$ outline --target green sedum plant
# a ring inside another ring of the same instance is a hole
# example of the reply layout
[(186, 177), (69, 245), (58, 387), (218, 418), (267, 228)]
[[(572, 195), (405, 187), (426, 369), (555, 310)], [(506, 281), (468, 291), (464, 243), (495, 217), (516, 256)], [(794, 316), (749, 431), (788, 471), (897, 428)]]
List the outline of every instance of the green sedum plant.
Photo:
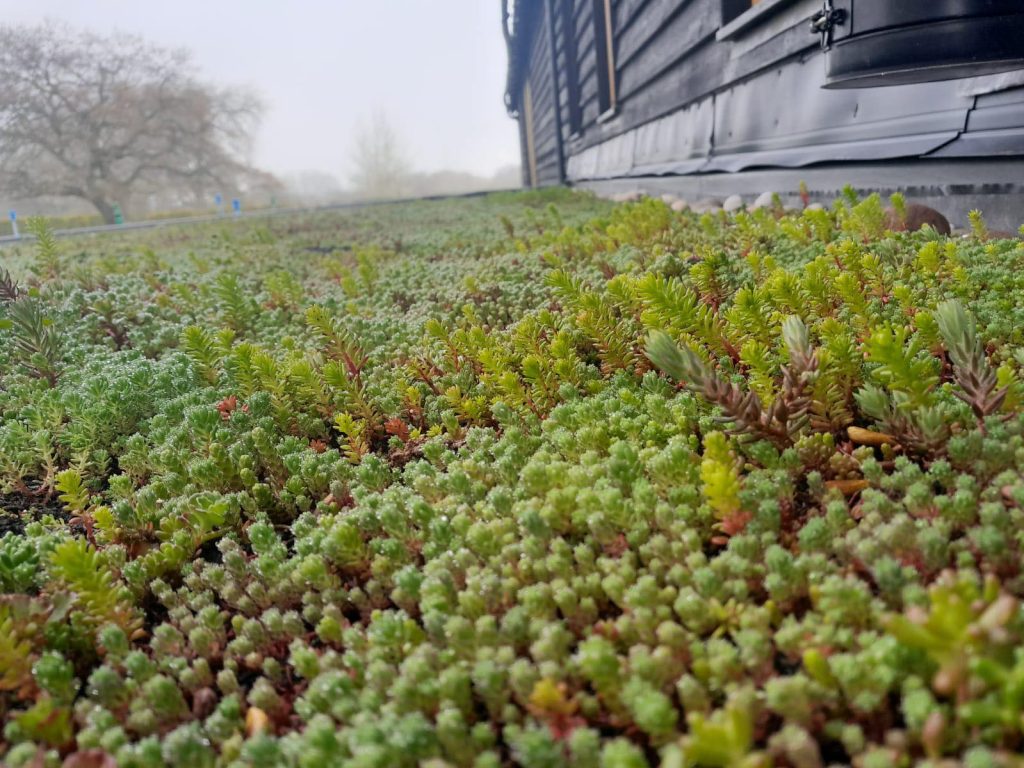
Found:
[(1024, 389), (1024, 251), (1017, 241), (996, 239), (976, 215), (968, 238), (904, 230), (908, 200), (859, 199), (850, 189), (828, 210), (768, 209), (698, 216), (650, 199), (618, 206), (565, 189), (191, 225), (59, 243), (47, 233), (0, 272), (0, 761), (7, 765), (249, 768), (255, 766), (522, 766), (532, 767), (1016, 765), (1023, 736)]

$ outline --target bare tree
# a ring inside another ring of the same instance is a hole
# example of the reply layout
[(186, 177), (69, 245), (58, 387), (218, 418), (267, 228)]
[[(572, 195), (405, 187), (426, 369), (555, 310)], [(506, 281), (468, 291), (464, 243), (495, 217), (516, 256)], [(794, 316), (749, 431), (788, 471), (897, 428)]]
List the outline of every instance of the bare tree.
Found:
[(86, 199), (111, 223), (115, 207), (154, 190), (178, 189), (193, 196), (210, 189), (236, 190), (240, 178), (251, 172), (247, 160), (250, 137), (263, 109), (258, 97), (244, 90), (216, 88), (196, 79), (188, 52), (163, 48), (129, 35), (102, 36), (73, 30), (63, 25), (48, 23), (35, 26), (0, 26), (0, 187), (9, 194), (24, 197), (63, 195)]
[(370, 122), (359, 126), (352, 157), (354, 169), (352, 181), (358, 196), (369, 199), (385, 199), (399, 197), (406, 193), (410, 171), (410, 167), (399, 140), (386, 115), (378, 111), (373, 116)]

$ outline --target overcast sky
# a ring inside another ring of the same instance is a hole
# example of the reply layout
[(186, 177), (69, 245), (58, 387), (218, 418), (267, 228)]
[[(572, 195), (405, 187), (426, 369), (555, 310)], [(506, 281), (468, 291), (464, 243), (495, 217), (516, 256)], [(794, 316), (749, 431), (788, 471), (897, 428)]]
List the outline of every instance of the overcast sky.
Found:
[(211, 81), (252, 86), (264, 96), (269, 108), (258, 138), (255, 162), (276, 174), (317, 168), (347, 181), (351, 142), (360, 120), (368, 120), (376, 109), (385, 111), (417, 170), (457, 169), (489, 175), (502, 166), (519, 163), (516, 124), (506, 116), (503, 103), (506, 63), (498, 0), (133, 0), (0, 0), (0, 20), (11, 23), (56, 19), (96, 31), (124, 30), (166, 45), (190, 48), (202, 73)]

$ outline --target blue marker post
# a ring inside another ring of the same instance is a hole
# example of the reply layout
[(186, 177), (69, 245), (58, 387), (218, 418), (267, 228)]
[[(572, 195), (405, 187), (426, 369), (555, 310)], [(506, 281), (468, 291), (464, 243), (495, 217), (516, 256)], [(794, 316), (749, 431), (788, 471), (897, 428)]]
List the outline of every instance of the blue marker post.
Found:
[(216, 193), (214, 197), (215, 206), (218, 214), (220, 215), (223, 214), (223, 198), (221, 193)]
[(240, 214), (241, 210), (241, 203), (239, 198), (232, 198), (232, 208), (236, 216)]
[(9, 219), (11, 223), (12, 233), (13, 237), (20, 240), (20, 234), (18, 228), (16, 211), (12, 209), (9, 212)]

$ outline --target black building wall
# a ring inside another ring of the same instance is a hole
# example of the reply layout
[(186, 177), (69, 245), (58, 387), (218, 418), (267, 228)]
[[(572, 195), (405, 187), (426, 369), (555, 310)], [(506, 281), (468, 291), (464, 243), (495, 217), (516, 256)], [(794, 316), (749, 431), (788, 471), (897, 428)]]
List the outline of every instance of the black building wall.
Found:
[[(824, 64), (817, 37), (809, 32), (808, 19), (821, 5), (820, 0), (763, 0), (751, 10), (745, 0), (517, 0), (510, 68), (510, 106), (516, 111), (524, 134), (524, 182), (539, 185), (569, 182), (740, 172), (751, 169), (791, 169), (823, 164), (862, 164), (914, 159), (956, 162), (987, 158), (1024, 159), (1024, 71), (963, 80), (868, 89), (824, 90)], [(601, 77), (608, 59), (594, 15), (604, 13), (611, 17), (611, 78), (615, 89), (614, 106), (607, 110), (608, 82)], [(526, 111), (530, 111), (535, 151), (531, 158), (527, 145)], [(523, 103), (527, 84), (532, 105)]]

